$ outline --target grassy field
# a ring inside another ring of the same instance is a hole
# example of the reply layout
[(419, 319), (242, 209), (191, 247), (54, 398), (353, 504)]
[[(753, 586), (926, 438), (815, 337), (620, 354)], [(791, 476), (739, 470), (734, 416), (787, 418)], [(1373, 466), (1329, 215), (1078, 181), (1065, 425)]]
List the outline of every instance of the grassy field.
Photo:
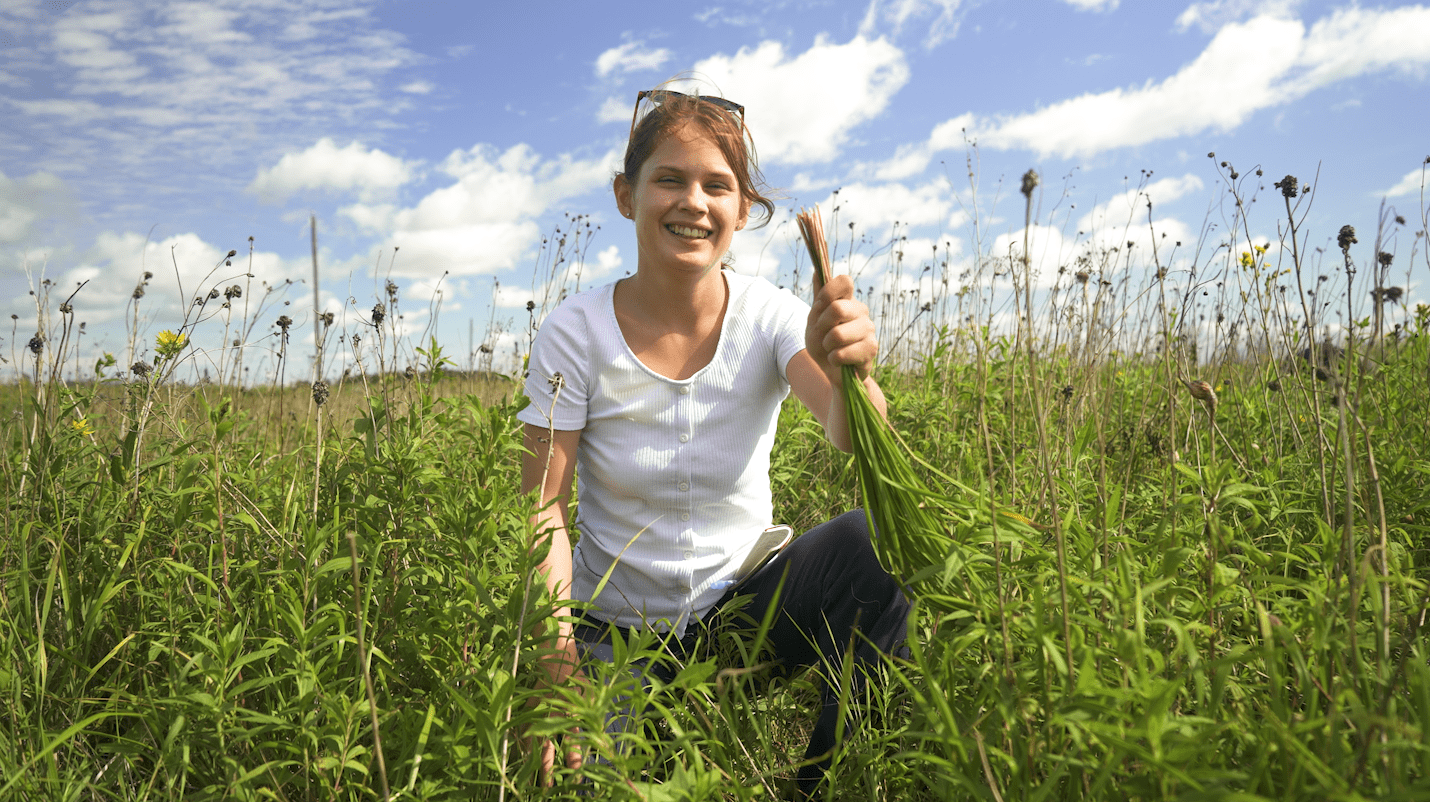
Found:
[[(915, 609), (909, 661), (889, 662), (870, 696), (846, 700), (860, 721), (834, 759), (833, 800), (1421, 799), (1430, 794), (1430, 668), (1425, 647), (1430, 553), (1430, 309), (1357, 311), (1380, 281), (1352, 284), (1356, 264), (1390, 264), (1347, 247), (1340, 277), (1321, 282), (1293, 228), (1273, 265), (1250, 239), (1229, 242), (1178, 272), (1151, 255), (1093, 252), (1040, 290), (1020, 257), (993, 258), (914, 297), (869, 297), (899, 363), (881, 372), (896, 430), (921, 456), (967, 489), (924, 477), (967, 514), (949, 520), (948, 554)], [(553, 606), (532, 580), (530, 501), (518, 493), (520, 398), (506, 377), (444, 374), (441, 347), (428, 344), (413, 374), (357, 375), (318, 389), (177, 383), (175, 370), (187, 357), (184, 330), (156, 339), (147, 368), (118, 378), (60, 376), (61, 334), (48, 335), (19, 381), (0, 388), (0, 516), (0, 800), (508, 798), (774, 799), (801, 756), (819, 677), (772, 678), (751, 642), (718, 641), (667, 685), (640, 690), (626, 668), (655, 646), (648, 638), (622, 645), (616, 664), (595, 669), (587, 692), (548, 702), (535, 688), (533, 627)], [(800, 529), (860, 505), (851, 461), (828, 446), (810, 415), (787, 403), (772, 468), (778, 517)], [(551, 734), (597, 758), (538, 791), (520, 735)], [(613, 737), (601, 722), (631, 696), (647, 726)], [(992, 509), (1011, 510), (1033, 523), (1002, 526)], [(1353, 324), (1324, 332), (1338, 307)]]

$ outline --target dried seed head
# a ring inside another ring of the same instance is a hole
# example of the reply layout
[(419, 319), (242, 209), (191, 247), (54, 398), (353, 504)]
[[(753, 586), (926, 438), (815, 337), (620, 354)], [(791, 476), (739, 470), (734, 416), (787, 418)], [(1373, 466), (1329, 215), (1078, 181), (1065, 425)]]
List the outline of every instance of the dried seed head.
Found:
[(1023, 175), (1021, 183), (1021, 193), (1027, 198), (1031, 198), (1031, 194), (1040, 182), (1040, 176), (1035, 170), (1030, 169)]
[(1386, 267), (1390, 266), (1393, 260), (1393, 255), (1390, 253), (1382, 251), (1377, 254), (1377, 260), (1380, 265)]
[(137, 361), (130, 366), (131, 371), (135, 377), (142, 378), (146, 377), (152, 372), (152, 368), (147, 362), (141, 361)]
[(1203, 380), (1187, 381), (1186, 385), (1191, 395), (1208, 407), (1208, 409), (1214, 416), (1218, 400), (1216, 394), (1210, 383)]
[(213, 288), (208, 295), (208, 299), (212, 300), (218, 298), (220, 294), (220, 292), (217, 288)]
[(405, 378), (409, 380), (415, 379), (417, 375), (417, 372), (414, 365), (408, 365), (404, 372)]
[(380, 302), (375, 304), (371, 311), (371, 318), (373, 325), (380, 325), (385, 318), (386, 314), (385, 309)]
[(534, 311), (535, 307), (534, 301), (529, 300), (526, 305), (526, 309), (529, 313)]
[(362, 339), (359, 334), (355, 333), (351, 336), (351, 345), (355, 350), (359, 347)]
[(1350, 225), (1343, 225), (1338, 232), (1337, 241), (1338, 246), (1343, 252), (1348, 251), (1350, 245), (1358, 243), (1356, 236), (1354, 227)]
[(243, 291), (241, 285), (234, 284), (225, 289), (223, 294), (226, 299), (230, 301), (241, 297)]
[(1075, 273), (1075, 279), (1080, 284), (1086, 284), (1090, 277), (1090, 272), (1086, 269), (1081, 269)]
[(329, 327), (334, 324), (335, 317), (333, 312), (326, 312), (319, 316), (325, 328)]
[(1275, 182), (1274, 186), (1280, 189), (1284, 197), (1289, 198), (1295, 198), (1298, 193), (1298, 179), (1293, 175), (1287, 174), (1281, 181)]
[(145, 271), (143, 274), (143, 280), (147, 282), (153, 278), (153, 273), (150, 271)]
[(282, 315), (276, 322), (276, 324), (285, 335), (293, 322), (288, 315)]
[(327, 402), (329, 395), (329, 387), (325, 381), (319, 380), (312, 384), (312, 398), (317, 407), (321, 407)]
[(145, 289), (142, 283), (135, 287), (132, 293), (132, 298), (136, 300), (144, 298), (145, 293)]
[(62, 302), (59, 307), (59, 311), (63, 314), (70, 314), (74, 311), (72, 305), (67, 302)]
[(390, 300), (396, 301), (398, 296), (398, 287), (393, 281), (388, 280), (385, 285), (385, 290)]
[(37, 334), (29, 340), (28, 347), (32, 354), (38, 357), (42, 352), (44, 345), (44, 341), (43, 337)]

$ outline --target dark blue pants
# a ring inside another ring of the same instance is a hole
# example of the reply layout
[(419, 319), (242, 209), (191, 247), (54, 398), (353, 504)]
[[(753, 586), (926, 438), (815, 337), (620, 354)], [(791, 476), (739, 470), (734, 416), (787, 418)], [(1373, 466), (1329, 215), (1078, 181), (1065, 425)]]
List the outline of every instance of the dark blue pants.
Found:
[[(828, 768), (839, 721), (839, 689), (836, 685), (846, 652), (852, 652), (855, 662), (850, 699), (862, 690), (867, 668), (879, 663), (881, 654), (902, 653), (910, 606), (896, 580), (881, 567), (873, 550), (864, 511), (854, 510), (806, 531), (751, 577), (725, 594), (700, 624), (691, 626), (684, 639), (666, 644), (673, 657), (686, 658), (697, 641), (709, 642), (709, 631), (750, 631), (774, 605), (776, 609), (764, 644), (769, 656), (786, 671), (813, 666), (822, 668), (821, 708), (806, 752), (806, 760), (824, 757), (800, 770), (798, 778), (801, 788), (813, 789)], [(594, 621), (589, 625), (577, 625), (575, 634), (589, 656), (609, 660), (609, 626)], [(674, 676), (674, 666), (650, 665), (647, 670), (664, 680)], [(738, 597), (749, 597), (745, 605), (730, 604)]]

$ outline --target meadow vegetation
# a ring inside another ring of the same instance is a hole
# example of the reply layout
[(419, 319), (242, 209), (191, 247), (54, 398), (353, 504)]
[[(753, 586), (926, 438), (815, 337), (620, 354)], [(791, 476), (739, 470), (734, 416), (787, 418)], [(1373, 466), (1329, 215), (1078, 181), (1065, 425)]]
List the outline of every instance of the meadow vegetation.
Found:
[[(896, 431), (938, 472), (918, 469), (955, 511), (943, 559), (919, 585), (908, 660), (889, 660), (867, 698), (845, 697), (855, 724), (833, 762), (832, 800), (1420, 799), (1430, 795), (1430, 669), (1426, 648), (1430, 531), (1430, 307), (1408, 308), (1390, 273), (1425, 257), (1425, 213), (1410, 223), (1383, 212), (1371, 245), (1341, 228), (1335, 247), (1311, 247), (1304, 186), (1290, 175), (1270, 187), (1222, 166), (1227, 214), (1196, 243), (1096, 246), (1036, 274), (1027, 239), (994, 254), (975, 223), (969, 260), (904, 253), (898, 229), (878, 248), (862, 248), (852, 225), (833, 258), (887, 283), (861, 281), (889, 355), (879, 374)], [(192, 343), (220, 321), (194, 312), (119, 360), (78, 368), (71, 335), (82, 291), (53, 308), (41, 287), (35, 340), (18, 339), (15, 380), (0, 389), (0, 798), (59, 800), (577, 798), (675, 800), (778, 798), (802, 751), (821, 672), (784, 678), (761, 661), (759, 643), (717, 633), (671, 682), (642, 689), (628, 669), (659, 646), (650, 634), (617, 644), (615, 664), (591, 668), (591, 683), (552, 698), (536, 686), (541, 622), (555, 606), (532, 576), (531, 500), (518, 493), (521, 396), (512, 377), (460, 371), (435, 339), (398, 342), (395, 290), (327, 348), (348, 348), (350, 373), (294, 388), (277, 359), (260, 383)], [(800, 530), (860, 504), (854, 470), (797, 402), (786, 403), (772, 465), (777, 517)], [(553, 736), (591, 758), (539, 790), (522, 735)], [(644, 725), (619, 735), (603, 732), (607, 714), (633, 708)], [(1254, 239), (1248, 213), (1257, 197), (1279, 239)], [(224, 327), (222, 343), (257, 341), (247, 316)], [(183, 380), (182, 366), (213, 361), (213, 381)], [(1029, 174), (1020, 211), (1032, 222), (1038, 179)], [(271, 333), (286, 350), (287, 324)]]

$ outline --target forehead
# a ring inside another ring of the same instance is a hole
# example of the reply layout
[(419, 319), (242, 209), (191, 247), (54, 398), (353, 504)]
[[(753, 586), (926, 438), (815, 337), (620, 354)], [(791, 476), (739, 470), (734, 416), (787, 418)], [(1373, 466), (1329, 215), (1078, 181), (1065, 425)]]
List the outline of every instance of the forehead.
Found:
[(647, 163), (651, 169), (673, 169), (690, 172), (720, 173), (727, 175), (735, 174), (729, 162), (713, 135), (699, 126), (688, 124), (663, 137), (651, 153)]

